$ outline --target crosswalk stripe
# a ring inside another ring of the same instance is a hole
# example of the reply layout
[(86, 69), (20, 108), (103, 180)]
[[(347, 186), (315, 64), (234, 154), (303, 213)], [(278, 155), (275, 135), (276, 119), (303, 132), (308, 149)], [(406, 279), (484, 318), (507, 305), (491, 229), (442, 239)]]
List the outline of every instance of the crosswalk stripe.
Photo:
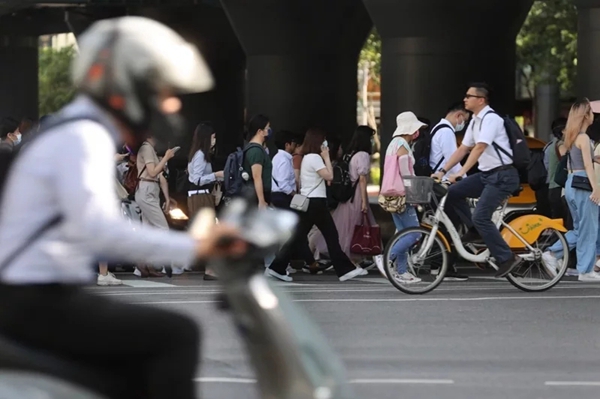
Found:
[(135, 288), (163, 288), (170, 287), (168, 288), (177, 287), (176, 285), (151, 281), (143, 280), (122, 280), (124, 285)]

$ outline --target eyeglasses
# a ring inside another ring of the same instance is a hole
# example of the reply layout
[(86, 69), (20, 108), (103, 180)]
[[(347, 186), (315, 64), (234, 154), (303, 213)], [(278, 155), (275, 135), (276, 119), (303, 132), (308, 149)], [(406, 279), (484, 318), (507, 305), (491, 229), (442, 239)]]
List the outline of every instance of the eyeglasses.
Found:
[(465, 97), (465, 98), (469, 99), (470, 98), (487, 98), (484, 96), (474, 95), (470, 94), (466, 94)]

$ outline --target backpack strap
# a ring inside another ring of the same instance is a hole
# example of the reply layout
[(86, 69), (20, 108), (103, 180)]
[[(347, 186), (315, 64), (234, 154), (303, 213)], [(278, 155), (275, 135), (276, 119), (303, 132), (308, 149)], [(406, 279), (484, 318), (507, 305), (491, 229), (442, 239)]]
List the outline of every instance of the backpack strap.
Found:
[[(514, 159), (512, 155), (507, 152), (504, 148), (500, 147), (497, 143), (493, 142), (492, 141), (492, 145), (496, 151), (497, 154), (502, 165), (506, 165), (501, 154), (499, 153), (501, 152), (507, 156), (508, 156), (511, 161)], [(481, 126), (483, 123), (483, 121), (487, 115), (491, 113), (496, 115), (502, 118), (500, 114), (493, 110), (486, 112), (482, 118), (482, 120), (480, 125), (480, 129), (481, 131)], [(508, 136), (508, 132), (506, 132), (508, 139), (509, 137), (509, 145), (510, 143), (510, 137)], [(505, 130), (506, 131), (506, 127)]]
[[(434, 128), (430, 134), (430, 140), (432, 140), (436, 133), (443, 128), (448, 128), (452, 129), (453, 128), (449, 125), (444, 123), (439, 125)], [(434, 173), (436, 173), (441, 165), (445, 158), (443, 155), (433, 170)]]
[[(61, 223), (63, 219), (63, 214), (57, 214), (44, 223), (31, 234), (12, 252), (0, 263), (0, 272), (7, 267), (33, 243), (43, 236), (47, 232)], [(82, 120), (90, 120), (101, 124), (101, 121), (96, 116), (90, 115), (79, 116), (66, 118), (57, 118), (46, 124), (40, 126), (40, 130), (36, 132), (32, 132), (25, 137), (19, 145), (15, 146), (13, 156), (15, 157), (12, 162), (11, 167), (14, 166), (17, 157), (26, 144), (29, 144), (41, 136), (46, 132), (50, 131), (59, 126), (69, 123)]]

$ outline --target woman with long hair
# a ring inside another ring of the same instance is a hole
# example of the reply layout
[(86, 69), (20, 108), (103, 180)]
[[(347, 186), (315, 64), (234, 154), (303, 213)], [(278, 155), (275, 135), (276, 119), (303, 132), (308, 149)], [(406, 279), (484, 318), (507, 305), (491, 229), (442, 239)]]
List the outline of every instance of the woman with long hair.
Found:
[[(203, 122), (198, 125), (195, 130), (188, 158), (188, 178), (189, 182), (188, 191), (188, 209), (191, 219), (203, 208), (215, 208), (215, 199), (212, 193), (213, 188), (216, 182), (223, 179), (223, 171), (213, 172), (211, 163), (212, 159), (212, 154), (211, 149), (215, 146), (216, 138), (215, 128), (208, 122)], [(204, 277), (205, 280), (212, 280), (216, 279), (215, 274), (207, 267)]]
[[(594, 150), (590, 138), (586, 132), (593, 121), (593, 115), (589, 101), (585, 99), (577, 102), (571, 107), (564, 133), (564, 144), (567, 150), (568, 164), (568, 176), (565, 187), (565, 195), (573, 220), (574, 230), (568, 232), (566, 236), (570, 248), (576, 245), (578, 278), (581, 281), (600, 281), (600, 273), (594, 272), (594, 264), (596, 260), (596, 249), (598, 242), (600, 191), (594, 169)], [(553, 274), (557, 274), (558, 264), (557, 258), (563, 257), (559, 246), (553, 245), (542, 256), (547, 269)], [(589, 241), (596, 242), (596, 245), (589, 245)]]
[[(338, 204), (332, 215), (335, 224), (338, 232), (341, 248), (349, 258), (358, 258), (351, 253), (351, 243), (354, 230), (356, 225), (360, 225), (366, 216), (371, 226), (377, 224), (369, 205), (367, 189), (368, 178), (371, 167), (372, 139), (376, 131), (368, 126), (358, 126), (355, 131), (344, 155), (345, 159), (349, 160), (349, 169), (350, 177), (354, 190), (354, 196), (347, 202)], [(315, 252), (324, 255), (329, 255), (322, 233), (318, 232), (311, 239), (311, 248), (315, 247)]]
[[(308, 198), (308, 210), (300, 214), (300, 220), (295, 236), (284, 245), (264, 274), (288, 282), (293, 280), (288, 274), (286, 270), (295, 248), (303, 248), (307, 243), (307, 236), (314, 224), (321, 231), (325, 239), (330, 256), (340, 281), (345, 281), (361, 275), (368, 274), (365, 270), (356, 267), (343, 251), (340, 245), (338, 232), (327, 205), (326, 182), (333, 181), (333, 168), (330, 160), (328, 147), (326, 143), (324, 131), (312, 129), (307, 132), (303, 145), (304, 156), (302, 162), (300, 178), (300, 194)], [(308, 264), (314, 264), (314, 259), (309, 259)]]

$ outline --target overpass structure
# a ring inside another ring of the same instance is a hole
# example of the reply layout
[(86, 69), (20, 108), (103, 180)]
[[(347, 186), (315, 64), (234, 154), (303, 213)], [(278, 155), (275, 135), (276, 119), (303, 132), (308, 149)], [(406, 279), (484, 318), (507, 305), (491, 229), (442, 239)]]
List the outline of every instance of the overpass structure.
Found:
[[(191, 123), (209, 119), (215, 121), (224, 151), (228, 152), (240, 143), (245, 117), (260, 112), (271, 116), (273, 128), (301, 131), (311, 125), (318, 124), (347, 139), (356, 125), (357, 64), (359, 53), (371, 28), (375, 25), (382, 38), (381, 104), (382, 140), (385, 145), (394, 129), (396, 115), (408, 109), (434, 120), (440, 117), (448, 104), (463, 98), (466, 83), (473, 80), (485, 80), (495, 88), (496, 96), (492, 104), (502, 112), (512, 112), (515, 100), (515, 38), (534, 0), (187, 0), (0, 0), (0, 115), (37, 116), (38, 35), (72, 31), (77, 35), (95, 20), (121, 15), (144, 15), (166, 23), (197, 44), (205, 56), (216, 78), (216, 89), (208, 93), (188, 96), (184, 99), (184, 110)], [(600, 99), (600, 19), (600, 0), (573, 0), (579, 9), (579, 79), (578, 94)]]

